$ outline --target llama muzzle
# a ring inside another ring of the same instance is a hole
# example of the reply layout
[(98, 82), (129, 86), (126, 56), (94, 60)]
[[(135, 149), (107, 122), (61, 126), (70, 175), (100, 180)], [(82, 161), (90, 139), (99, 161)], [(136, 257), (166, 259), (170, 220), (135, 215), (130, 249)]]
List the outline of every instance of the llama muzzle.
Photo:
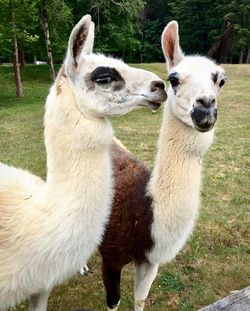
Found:
[(206, 132), (211, 130), (214, 126), (216, 122), (217, 118), (217, 109), (214, 107), (208, 107), (210, 108), (202, 107), (195, 107), (191, 113), (191, 117), (193, 121), (195, 128), (200, 132)]

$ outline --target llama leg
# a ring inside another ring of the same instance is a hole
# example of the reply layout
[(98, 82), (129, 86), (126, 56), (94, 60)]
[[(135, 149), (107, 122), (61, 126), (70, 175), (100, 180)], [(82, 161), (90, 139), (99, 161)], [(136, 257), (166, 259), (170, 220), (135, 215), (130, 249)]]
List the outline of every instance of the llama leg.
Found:
[(117, 310), (120, 302), (120, 283), (121, 269), (117, 269), (109, 266), (105, 263), (103, 261), (102, 268), (102, 272), (103, 280), (106, 291), (106, 299), (109, 311), (113, 311)]
[(136, 274), (135, 289), (134, 293), (135, 305), (135, 311), (143, 311), (145, 302), (152, 284), (157, 274), (158, 268), (158, 264), (154, 264), (147, 263), (140, 265), (136, 265)]
[(46, 291), (48, 292), (42, 292), (37, 294), (33, 294), (30, 298), (29, 305), (29, 311), (46, 311), (47, 309), (47, 305), (48, 299), (50, 292), (51, 291)]
[(86, 276), (90, 274), (91, 273), (92, 273), (94, 272), (90, 269), (89, 268), (87, 265), (86, 265), (82, 266), (82, 268), (80, 269), (80, 273), (82, 276)]

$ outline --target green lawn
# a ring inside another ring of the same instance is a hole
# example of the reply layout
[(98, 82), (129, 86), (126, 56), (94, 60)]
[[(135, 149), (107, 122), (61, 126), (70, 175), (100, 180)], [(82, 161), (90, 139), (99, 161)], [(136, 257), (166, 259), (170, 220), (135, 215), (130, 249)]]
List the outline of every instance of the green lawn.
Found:
[[(215, 142), (205, 158), (201, 208), (200, 216), (193, 235), (183, 250), (172, 263), (162, 266), (151, 289), (145, 310), (160, 311), (180, 311), (195, 310), (227, 295), (232, 291), (248, 286), (250, 282), (250, 231), (249, 227), (250, 215), (249, 211), (250, 173), (250, 146), (249, 142), (250, 126), (250, 65), (225, 65), (228, 76), (228, 81), (219, 99), (219, 111)], [(39, 176), (45, 177), (45, 152), (43, 142), (43, 121), (44, 103), (50, 85), (47, 66), (27, 66), (22, 74), (24, 87), (25, 97), (16, 100), (11, 67), (0, 67), (0, 161), (16, 166), (28, 169)], [(105, 298), (100, 271), (100, 256), (94, 255), (89, 264), (94, 273), (86, 277), (78, 276), (55, 288), (50, 297), (48, 310), (62, 310), (69, 311), (75, 308), (86, 307), (99, 311), (106, 310)], [(130, 150), (152, 167), (161, 119), (161, 110), (154, 114), (147, 110), (139, 110), (112, 120), (116, 134)], [(120, 311), (133, 310), (133, 288), (134, 270), (132, 265), (128, 265), (122, 274), (122, 297)], [(144, 64), (135, 66), (154, 71), (161, 77), (165, 77), (165, 67), (161, 64)], [(26, 304), (21, 304), (17, 310), (28, 310)]]

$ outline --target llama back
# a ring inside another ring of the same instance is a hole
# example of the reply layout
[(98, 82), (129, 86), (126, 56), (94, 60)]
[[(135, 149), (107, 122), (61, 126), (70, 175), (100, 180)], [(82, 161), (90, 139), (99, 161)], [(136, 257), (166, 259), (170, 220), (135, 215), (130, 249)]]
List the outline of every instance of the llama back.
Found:
[[(44, 181), (40, 178), (24, 170), (19, 169), (9, 166), (0, 163), (0, 212), (1, 216), (0, 221), (0, 230), (1, 234), (13, 215), (20, 207), (23, 203), (32, 197), (37, 188), (43, 185)], [(0, 241), (1, 244), (1, 238)]]
[[(35, 190), (37, 186), (41, 186), (45, 183), (44, 182), (40, 177), (33, 175), (27, 171), (10, 166), (0, 163), (0, 192), (1, 194), (0, 199), (0, 203), (2, 199), (2, 193), (6, 193), (4, 192), (9, 189), (9, 192), (18, 193), (25, 195), (29, 195), (31, 194), (33, 190)], [(0, 205), (1, 207), (1, 202)]]

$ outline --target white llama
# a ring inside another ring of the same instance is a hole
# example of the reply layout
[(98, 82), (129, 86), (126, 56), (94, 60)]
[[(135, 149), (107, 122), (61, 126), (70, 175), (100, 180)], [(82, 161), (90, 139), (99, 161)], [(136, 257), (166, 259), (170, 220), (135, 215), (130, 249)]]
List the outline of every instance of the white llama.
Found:
[(30, 298), (30, 310), (42, 311), (46, 310), (48, 297), (53, 286), (76, 273), (82, 262), (86, 262), (100, 242), (110, 211), (112, 196), (112, 177), (110, 147), (113, 137), (113, 132), (110, 122), (104, 117), (124, 114), (137, 107), (146, 106), (153, 108), (166, 99), (163, 82), (155, 75), (149, 72), (129, 67), (121, 61), (92, 53), (94, 38), (94, 26), (90, 16), (86, 14), (75, 27), (70, 36), (66, 58), (47, 99), (45, 117), (45, 142), (47, 154), (47, 182), (25, 171), (0, 164), (0, 309), (3, 310), (18, 303), (25, 298)]
[(116, 310), (119, 304), (120, 296), (120, 277), (123, 266), (133, 260), (136, 266), (135, 299), (135, 311), (142, 311), (152, 283), (157, 273), (159, 264), (171, 261), (179, 252), (192, 232), (199, 208), (202, 161), (203, 156), (213, 141), (214, 132), (213, 128), (217, 117), (217, 97), (221, 88), (225, 81), (225, 74), (223, 69), (207, 58), (198, 56), (184, 56), (179, 45), (178, 26), (177, 21), (172, 21), (166, 27), (162, 36), (162, 47), (166, 58), (170, 84), (168, 92), (168, 100), (165, 105), (158, 144), (158, 150), (153, 171), (151, 175), (148, 169), (117, 143), (113, 145), (114, 184), (115, 188), (113, 204), (109, 222), (100, 249), (103, 261), (102, 265), (103, 279), (107, 295), (107, 303), (109, 310)]

